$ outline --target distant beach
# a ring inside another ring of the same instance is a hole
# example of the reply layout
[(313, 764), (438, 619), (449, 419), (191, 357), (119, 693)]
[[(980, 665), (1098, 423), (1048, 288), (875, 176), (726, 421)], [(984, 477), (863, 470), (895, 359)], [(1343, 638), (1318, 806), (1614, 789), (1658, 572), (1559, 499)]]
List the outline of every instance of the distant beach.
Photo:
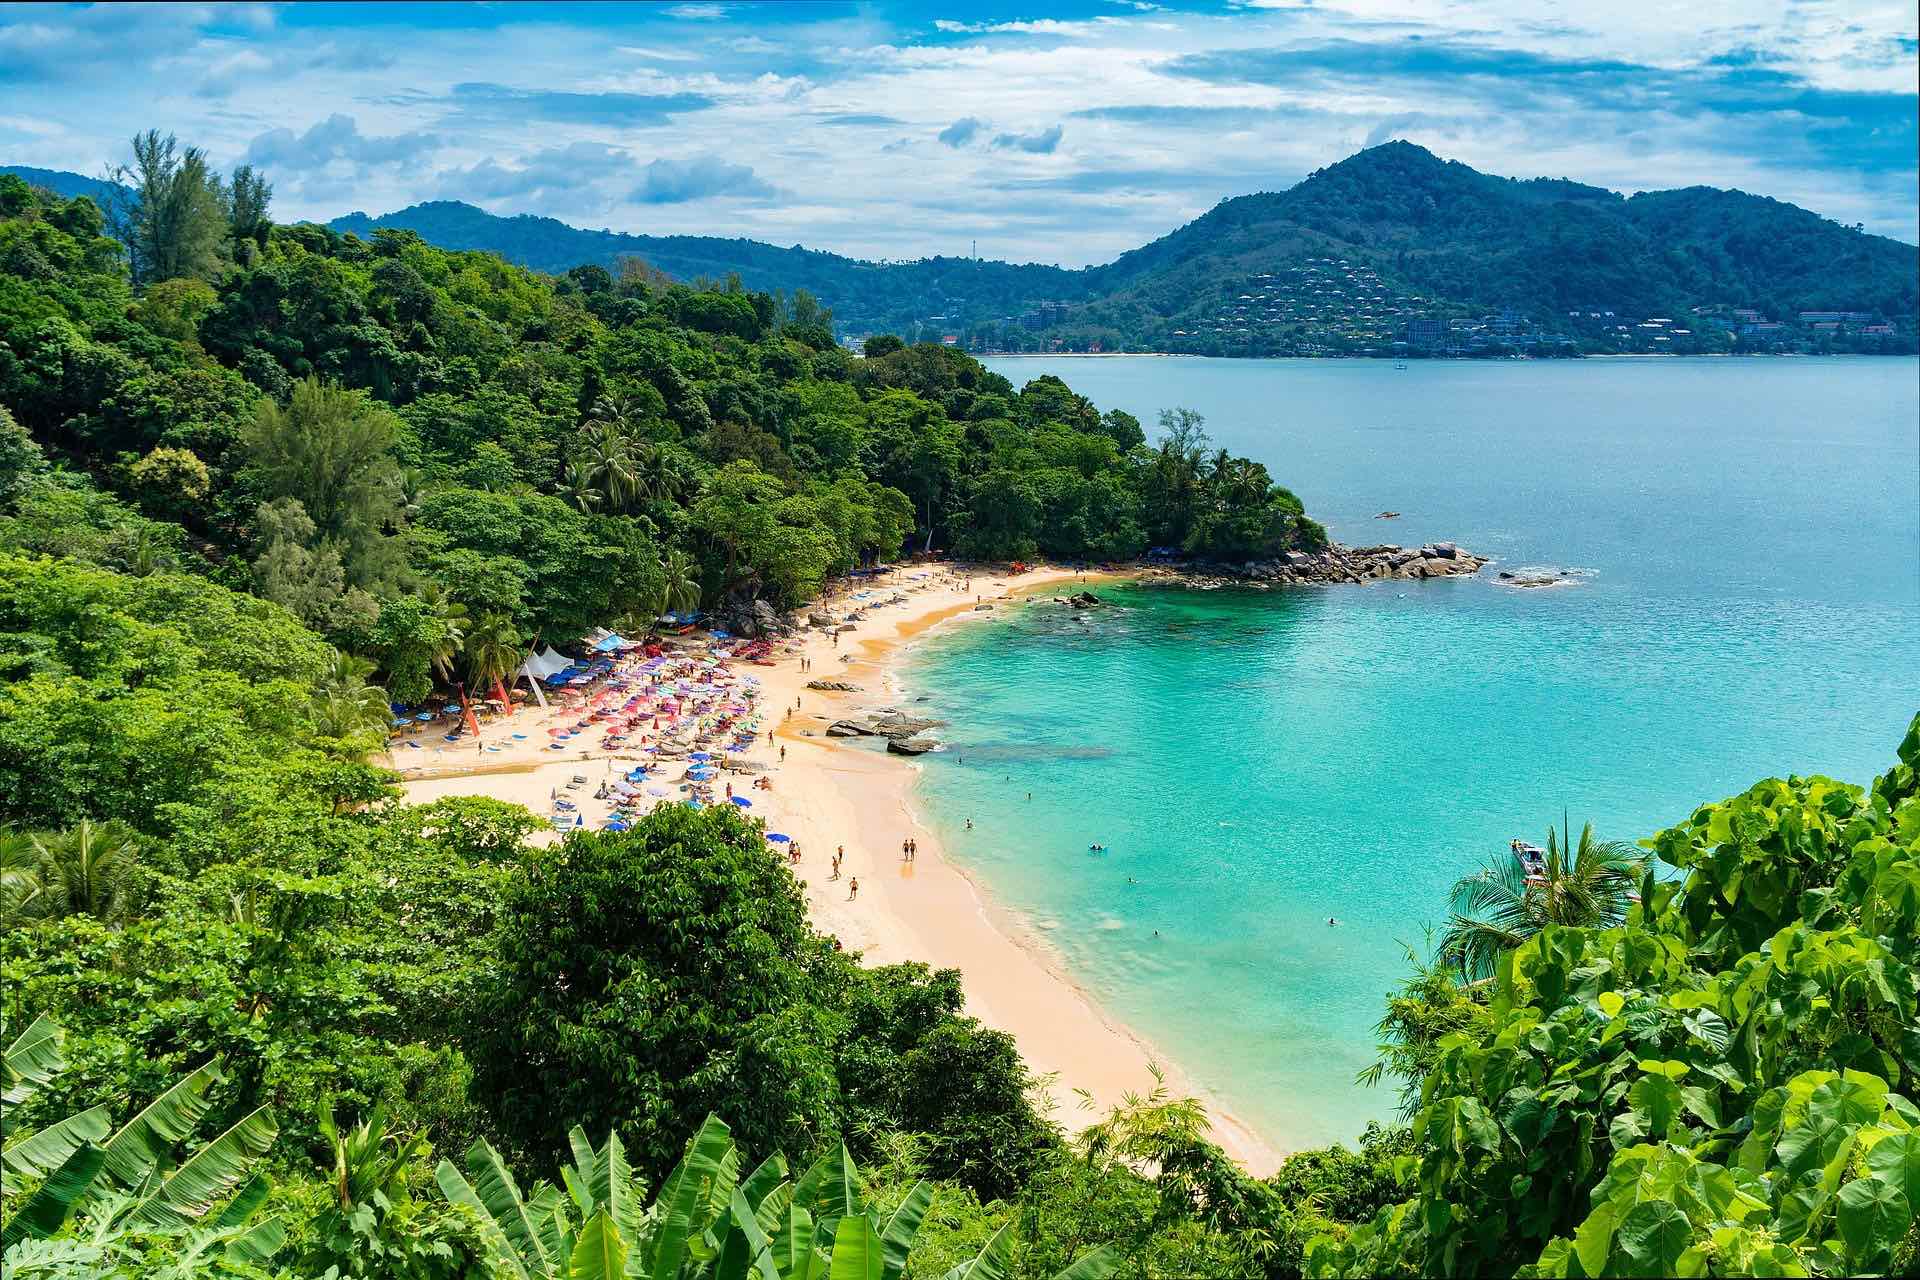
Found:
[[(776, 665), (739, 667), (760, 679), (760, 706), (776, 737), (761, 736), (740, 758), (764, 769), (773, 789), (751, 791), (754, 815), (799, 844), (803, 855), (794, 872), (802, 880), (815, 926), (874, 964), (914, 961), (961, 970), (969, 1013), (1014, 1037), (1030, 1070), (1044, 1081), (1055, 1119), (1072, 1132), (1098, 1119), (1129, 1093), (1143, 1094), (1156, 1087), (1156, 1066), (1175, 1095), (1197, 1092), (1175, 1063), (1104, 1011), (1041, 950), (1022, 941), (981, 886), (942, 855), (935, 833), (916, 811), (915, 790), (921, 766), (854, 740), (827, 737), (826, 726), (859, 709), (888, 704), (907, 644), (937, 627), (994, 615), (976, 603), (1007, 609), (1027, 594), (1082, 579), (1076, 571), (1048, 567), (1019, 574), (978, 574), (964, 590), (943, 564), (900, 572), (873, 589), (879, 597), (903, 596), (901, 604), (862, 604), (866, 617), (834, 645), (828, 634), (808, 629), (775, 649)], [(598, 784), (642, 758), (636, 751), (552, 753), (547, 730), (578, 716), (526, 707), (482, 734), (493, 750), (471, 756), (456, 750), (396, 761), (409, 802), (424, 803), (447, 796), (487, 795), (545, 812), (551, 794), (579, 775)], [(1277, 1168), (1282, 1151), (1222, 1107), (1204, 1097), (1219, 1144), (1258, 1176)], [(598, 827), (610, 805), (577, 796), (583, 823)], [(809, 680), (840, 680), (860, 686), (858, 693), (806, 689)], [(847, 850), (839, 880), (828, 879), (835, 849)], [(899, 842), (911, 837), (918, 856), (903, 861)]]

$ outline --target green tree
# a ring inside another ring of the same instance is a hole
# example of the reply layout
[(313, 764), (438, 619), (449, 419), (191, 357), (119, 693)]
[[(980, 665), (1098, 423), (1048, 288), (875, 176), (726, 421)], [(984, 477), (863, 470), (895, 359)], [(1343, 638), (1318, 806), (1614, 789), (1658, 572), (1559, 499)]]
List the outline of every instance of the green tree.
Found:
[(398, 549), (388, 546), (388, 534), (403, 522), (401, 475), (392, 453), (396, 428), (394, 415), (365, 395), (308, 378), (295, 385), (286, 408), (264, 399), (244, 434), (249, 471), (265, 498), (298, 500), (320, 538), (339, 545), (347, 580), (354, 585), (370, 587), (391, 578)]
[(503, 680), (518, 667), (526, 651), (526, 644), (510, 618), (501, 613), (488, 613), (478, 618), (466, 633), (464, 644), (467, 678), (471, 688), (477, 692)]
[(329, 667), (313, 693), (313, 714), (316, 732), (326, 738), (384, 740), (391, 714), (386, 690), (368, 682), (375, 666), (371, 661), (336, 651)]
[(633, 1139), (636, 1167), (656, 1177), (672, 1165), (683, 1133), (709, 1111), (725, 1108), (737, 1128), (771, 1149), (808, 1150), (829, 1134), (833, 1113), (829, 1029), (822, 1010), (830, 949), (809, 928), (797, 885), (758, 831), (727, 805), (700, 811), (665, 804), (622, 833), (576, 833), (555, 849), (534, 853), (503, 902), (495, 981), (476, 1006), (471, 1030), (476, 1087), (505, 1134), (536, 1159), (555, 1154), (573, 1124), (615, 1127)]
[(108, 217), (114, 235), (126, 246), (136, 284), (183, 277), (212, 278), (218, 266), (227, 224), (219, 178), (208, 166), (204, 152), (195, 146), (180, 147), (174, 135), (163, 136), (150, 129), (131, 140), (132, 162), (115, 169), (110, 177), (130, 193), (113, 201)]

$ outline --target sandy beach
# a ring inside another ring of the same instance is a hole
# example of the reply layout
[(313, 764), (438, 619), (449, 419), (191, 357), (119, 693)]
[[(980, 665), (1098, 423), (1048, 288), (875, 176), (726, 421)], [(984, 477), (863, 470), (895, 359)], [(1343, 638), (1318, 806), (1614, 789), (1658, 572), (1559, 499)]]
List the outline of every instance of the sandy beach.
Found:
[[(824, 731), (835, 719), (895, 702), (894, 666), (907, 642), (933, 628), (993, 616), (975, 603), (1017, 608), (1017, 597), (1081, 578), (1074, 570), (1042, 568), (1019, 574), (978, 574), (965, 587), (945, 565), (895, 572), (860, 602), (865, 617), (837, 637), (810, 628), (775, 648), (773, 666), (737, 665), (759, 679), (762, 732), (739, 757), (763, 767), (771, 789), (750, 789), (744, 774), (729, 778), (770, 830), (789, 834), (802, 851), (794, 872), (802, 881), (815, 925), (873, 964), (913, 961), (962, 970), (969, 1014), (1014, 1036), (1031, 1070), (1046, 1079), (1056, 1121), (1076, 1131), (1129, 1093), (1149, 1092), (1156, 1063), (1174, 1094), (1199, 1094), (1171, 1061), (1101, 1010), (1041, 950), (1021, 942), (987, 892), (942, 855), (938, 839), (915, 812), (914, 790), (922, 764), (879, 750), (880, 740), (829, 738)], [(407, 798), (419, 803), (451, 795), (486, 795), (523, 804), (544, 817), (556, 792), (571, 795), (586, 826), (598, 827), (612, 806), (566, 784), (580, 776), (598, 785), (646, 758), (639, 750), (551, 749), (550, 729), (578, 719), (578, 713), (526, 707), (482, 729), (482, 748), (421, 737), (421, 747), (394, 752)], [(1203, 1094), (1219, 1144), (1257, 1176), (1273, 1171), (1280, 1153)], [(859, 685), (853, 693), (807, 689), (815, 679)], [(837, 617), (853, 604), (845, 595), (823, 604)], [(834, 851), (846, 850), (839, 880), (829, 879)], [(916, 859), (902, 860), (901, 841), (917, 841)]]

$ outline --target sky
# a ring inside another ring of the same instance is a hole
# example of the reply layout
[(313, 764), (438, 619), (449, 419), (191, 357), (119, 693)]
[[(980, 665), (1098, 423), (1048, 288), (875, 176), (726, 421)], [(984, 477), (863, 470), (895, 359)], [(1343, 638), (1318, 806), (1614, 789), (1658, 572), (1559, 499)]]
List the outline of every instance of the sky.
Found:
[(740, 236), (886, 260), (952, 253), (1080, 267), (1150, 241), (1233, 195), (1284, 188), (1364, 147), (1400, 137), (1493, 174), (1571, 178), (1627, 192), (1704, 184), (1770, 195), (1911, 243), (1920, 240), (1916, 121), (1920, 52), (1914, 0), (1192, 0), (950, 0), (946, 3), (723, 3), (671, 0), (657, 4), (0, 5), (0, 161), (95, 174), (125, 157), (128, 137), (151, 126), (202, 147), (220, 168), (250, 162), (269, 176), (280, 221), (449, 199), (634, 233)]

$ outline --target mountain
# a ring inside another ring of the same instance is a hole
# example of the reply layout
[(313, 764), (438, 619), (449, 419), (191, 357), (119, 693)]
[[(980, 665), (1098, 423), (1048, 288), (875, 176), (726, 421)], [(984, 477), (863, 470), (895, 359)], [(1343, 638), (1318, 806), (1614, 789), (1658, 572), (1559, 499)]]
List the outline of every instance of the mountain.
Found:
[(1021, 310), (1035, 301), (1085, 297), (1081, 274), (1050, 267), (937, 256), (908, 263), (875, 263), (795, 246), (786, 249), (752, 240), (694, 236), (656, 236), (579, 229), (551, 218), (526, 215), (502, 217), (461, 202), (435, 200), (374, 218), (360, 211), (331, 220), (329, 228), (366, 237), (378, 226), (409, 228), (440, 248), (490, 250), (522, 265), (556, 275), (583, 263), (613, 268), (618, 258), (632, 254), (678, 280), (721, 279), (737, 273), (749, 289), (784, 292), (806, 289), (834, 309), (838, 328), (850, 332), (938, 330), (948, 317), (976, 318)]
[[(1453, 318), (1506, 309), (1538, 321), (1605, 318), (1621, 321), (1748, 309), (1790, 320), (1807, 311), (1858, 312), (1913, 332), (1920, 249), (1829, 221), (1790, 204), (1738, 192), (1699, 187), (1631, 196), (1562, 179), (1518, 180), (1487, 175), (1402, 141), (1362, 151), (1282, 192), (1234, 197), (1169, 235), (1088, 273), (1094, 301), (1073, 318), (1084, 331), (1106, 330), (1165, 349), (1205, 334), (1217, 337), (1236, 303), (1254, 301), (1261, 321), (1272, 310), (1276, 323), (1245, 325), (1251, 345), (1285, 336), (1336, 289), (1344, 298), (1330, 304), (1342, 320), (1364, 328), (1371, 303), (1374, 320), (1422, 315)], [(1369, 306), (1348, 306), (1357, 291)]]
[(128, 189), (116, 183), (100, 178), (90, 178), (73, 172), (14, 165), (0, 165), (0, 172), (19, 176), (31, 184), (51, 191), (67, 200), (84, 194), (99, 204), (111, 194), (126, 193)]
[[(357, 211), (327, 225), (365, 238), (379, 226), (406, 227), (442, 248), (487, 250), (550, 274), (633, 255), (683, 282), (737, 276), (752, 290), (807, 290), (832, 309), (842, 334), (896, 332), (912, 341), (954, 337), (979, 350), (1153, 350), (1235, 355), (1384, 353), (1408, 349), (1458, 353), (1541, 351), (1915, 350), (1920, 250), (1767, 197), (1705, 187), (1624, 195), (1562, 178), (1522, 180), (1489, 175), (1404, 141), (1360, 151), (1285, 190), (1232, 197), (1186, 225), (1109, 263), (1080, 270), (949, 257), (883, 263), (741, 239), (585, 230), (546, 217), (495, 215), (463, 202), (432, 201), (376, 217)], [(64, 193), (100, 187), (97, 178), (15, 167), (9, 170)]]

